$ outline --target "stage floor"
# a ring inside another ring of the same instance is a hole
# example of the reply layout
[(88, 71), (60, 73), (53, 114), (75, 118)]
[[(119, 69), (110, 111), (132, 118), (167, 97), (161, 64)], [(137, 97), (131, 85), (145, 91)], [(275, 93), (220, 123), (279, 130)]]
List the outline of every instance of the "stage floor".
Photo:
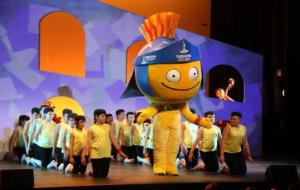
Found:
[[(169, 184), (177, 185), (181, 184), (203, 184), (212, 182), (225, 183), (265, 183), (265, 173), (266, 169), (269, 165), (276, 164), (284, 165), (285, 164), (292, 164), (297, 165), (299, 176), (300, 164), (294, 162), (256, 161), (253, 163), (247, 163), (248, 168), (248, 172), (246, 176), (235, 176), (197, 171), (188, 171), (180, 168), (180, 176), (161, 176), (153, 175), (151, 167), (140, 165), (132, 165), (112, 162), (108, 178), (104, 179), (96, 179), (89, 176), (80, 176), (60, 173), (54, 170), (45, 170), (34, 168), (34, 176), (35, 188), (39, 189), (42, 188), (65, 188), (86, 187), (96, 187), (103, 186), (112, 188), (131, 186), (151, 186)], [(0, 170), (5, 169), (18, 169), (33, 168), (28, 166), (8, 162), (0, 161)], [(89, 163), (87, 173), (91, 167)]]

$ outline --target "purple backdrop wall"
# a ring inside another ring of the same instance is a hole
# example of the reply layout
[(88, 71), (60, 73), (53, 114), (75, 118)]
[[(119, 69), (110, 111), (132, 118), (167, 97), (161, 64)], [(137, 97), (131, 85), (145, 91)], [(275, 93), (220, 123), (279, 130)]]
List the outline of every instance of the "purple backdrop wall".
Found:
[[(69, 86), (73, 94), (73, 98), (81, 104), (87, 116), (91, 117), (94, 108), (104, 108), (109, 112), (114, 113), (116, 109), (123, 108), (128, 111), (133, 111), (144, 107), (148, 103), (145, 98), (119, 99), (125, 87), (126, 50), (133, 42), (143, 38), (137, 29), (143, 18), (100, 3), (96, 1), (79, 0), (75, 1), (63, 0), (58, 1), (42, 0), (12, 0), (10, 1), (0, 1), (0, 126), (0, 152), (6, 151), (8, 138), (12, 131), (14, 122), (19, 114), (29, 114), (31, 107), (38, 106), (46, 99), (58, 95), (57, 89), (62, 86)], [(254, 156), (261, 156), (262, 108), (262, 57), (255, 53), (251, 52), (179, 29), (177, 30), (177, 38), (185, 38), (199, 47), (202, 57), (204, 76), (215, 66), (222, 64), (231, 65), (239, 71), (245, 82), (245, 103), (227, 102), (205, 96), (205, 86), (190, 102), (191, 106), (201, 115), (206, 111), (211, 110), (216, 112), (217, 119), (228, 119), (231, 111), (241, 111), (243, 115), (243, 124), (248, 126), (249, 140)], [(39, 71), (38, 53), (39, 43), (39, 20), (46, 14), (54, 11), (63, 11), (73, 15), (80, 20), (85, 31), (86, 45), (86, 78), (73, 77)]]

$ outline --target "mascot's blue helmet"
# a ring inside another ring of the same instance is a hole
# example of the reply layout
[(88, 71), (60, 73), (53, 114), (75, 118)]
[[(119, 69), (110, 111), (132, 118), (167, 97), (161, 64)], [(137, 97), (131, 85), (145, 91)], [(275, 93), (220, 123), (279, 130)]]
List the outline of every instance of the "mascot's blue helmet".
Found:
[(148, 66), (155, 64), (177, 64), (189, 62), (199, 60), (200, 58), (197, 47), (193, 45), (188, 41), (184, 39), (182, 40), (172, 40), (168, 38), (159, 38), (144, 46), (138, 54), (138, 56), (135, 61), (135, 73), (136, 81), (138, 86), (141, 91), (149, 96), (154, 96), (149, 86), (148, 79)]
[(162, 13), (158, 13), (151, 16), (143, 22), (145, 23), (140, 26), (140, 30), (144, 36), (148, 43), (139, 52), (134, 64), (135, 69), (132, 75), (128, 85), (122, 96), (123, 98), (141, 96), (145, 95), (150, 96), (154, 96), (149, 85), (148, 77), (150, 73), (148, 73), (148, 69), (149, 65), (158, 64), (177, 64), (200, 60), (198, 49), (192, 44), (188, 41), (184, 39), (180, 40), (174, 40), (175, 36), (175, 33), (179, 17), (176, 13), (168, 12), (164, 12)]

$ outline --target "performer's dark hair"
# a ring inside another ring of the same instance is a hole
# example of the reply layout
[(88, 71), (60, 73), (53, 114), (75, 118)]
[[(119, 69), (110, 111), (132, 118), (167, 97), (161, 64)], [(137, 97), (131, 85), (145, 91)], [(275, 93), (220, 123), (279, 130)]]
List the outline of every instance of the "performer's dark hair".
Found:
[(37, 107), (33, 107), (31, 110), (31, 114), (37, 113), (38, 115), (40, 113), (40, 109)]
[(81, 115), (77, 115), (75, 118), (75, 123), (78, 124), (81, 119), (84, 123), (86, 120), (85, 116)]
[(241, 118), (242, 118), (242, 114), (239, 112), (233, 112), (232, 111), (231, 116), (237, 116)]
[(31, 120), (30, 119), (30, 117), (26, 115), (20, 115), (18, 120), (18, 124), (21, 125), (22, 122), (25, 121)]
[(63, 110), (63, 117), (65, 114), (69, 114), (68, 115), (72, 113), (72, 110), (67, 108)]
[(120, 115), (123, 111), (124, 112), (126, 111), (123, 109), (120, 109), (116, 110), (116, 116)]
[(208, 111), (204, 113), (204, 116), (207, 117), (209, 115), (215, 115), (213, 111)]
[(135, 113), (133, 112), (128, 112), (126, 113), (126, 117), (127, 119), (129, 115), (134, 115), (135, 117)]
[(44, 114), (47, 114), (49, 112), (54, 112), (54, 109), (52, 108), (46, 107), (43, 111)]

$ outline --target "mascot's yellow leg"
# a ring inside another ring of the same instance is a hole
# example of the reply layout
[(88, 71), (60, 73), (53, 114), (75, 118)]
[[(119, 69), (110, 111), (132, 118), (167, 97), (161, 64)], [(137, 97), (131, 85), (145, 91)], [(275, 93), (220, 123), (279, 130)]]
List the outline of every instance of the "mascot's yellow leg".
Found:
[(165, 175), (166, 173), (166, 146), (169, 134), (169, 132), (166, 127), (163, 127), (161, 126), (159, 120), (158, 122), (154, 122), (153, 141), (154, 150), (153, 148), (154, 159), (154, 163), (153, 170), (154, 174), (161, 175)]
[(169, 129), (170, 133), (169, 134), (169, 138), (167, 144), (166, 150), (167, 158), (167, 174), (172, 175), (179, 175), (176, 164), (176, 159), (180, 144), (180, 135), (181, 119), (180, 114), (176, 114), (175, 116), (174, 114), (173, 120)]
[(156, 116), (154, 120), (154, 131), (153, 135), (154, 153), (154, 166), (153, 168), (154, 174), (163, 175), (167, 173), (171, 175), (178, 175), (176, 164), (176, 157), (179, 147), (179, 143), (180, 121), (180, 115), (179, 111), (165, 111), (163, 112), (159, 112)]

